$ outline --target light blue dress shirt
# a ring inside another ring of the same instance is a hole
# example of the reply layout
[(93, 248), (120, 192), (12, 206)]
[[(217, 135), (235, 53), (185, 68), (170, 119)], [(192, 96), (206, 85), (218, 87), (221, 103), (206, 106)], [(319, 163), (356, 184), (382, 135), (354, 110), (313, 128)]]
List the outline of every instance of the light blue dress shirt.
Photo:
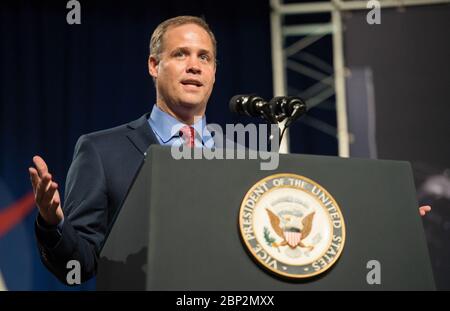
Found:
[[(182, 145), (183, 143), (180, 133), (182, 127), (187, 126), (175, 118), (163, 111), (155, 104), (148, 120), (150, 126), (156, 137), (161, 145), (166, 145), (170, 146), (175, 145)], [(205, 115), (193, 124), (193, 127), (195, 131), (195, 138), (194, 143), (196, 148), (212, 148), (214, 145), (214, 141), (212, 136), (206, 126), (207, 125)]]

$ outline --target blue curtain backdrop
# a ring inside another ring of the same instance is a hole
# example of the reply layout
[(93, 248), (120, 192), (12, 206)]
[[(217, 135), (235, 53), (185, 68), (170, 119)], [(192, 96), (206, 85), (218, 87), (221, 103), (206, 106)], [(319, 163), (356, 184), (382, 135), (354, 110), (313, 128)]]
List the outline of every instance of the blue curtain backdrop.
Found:
[[(36, 153), (46, 160), (55, 179), (64, 188), (66, 173), (71, 162), (75, 142), (80, 135), (132, 121), (151, 109), (155, 98), (153, 83), (147, 72), (148, 44), (152, 31), (162, 20), (179, 15), (191, 15), (204, 16), (218, 38), (218, 64), (215, 88), (207, 110), (207, 121), (222, 124), (240, 122), (244, 124), (255, 120), (233, 116), (228, 110), (228, 101), (233, 95), (243, 93), (256, 93), (266, 98), (272, 97), (272, 80), (269, 1), (256, 0), (236, 1), (106, 1), (81, 1), (81, 25), (68, 25), (66, 21), (66, 1), (27, 1), (7, 0), (0, 3), (0, 254), (0, 271), (9, 290), (69, 289), (57, 281), (40, 262), (35, 242), (33, 225), (37, 212), (28, 196), (31, 190), (27, 168)], [(307, 143), (295, 151), (331, 154), (336, 152), (335, 142), (321, 146), (319, 138), (314, 146), (320, 146), (321, 150), (307, 149)], [(71, 289), (94, 289), (95, 281)]]

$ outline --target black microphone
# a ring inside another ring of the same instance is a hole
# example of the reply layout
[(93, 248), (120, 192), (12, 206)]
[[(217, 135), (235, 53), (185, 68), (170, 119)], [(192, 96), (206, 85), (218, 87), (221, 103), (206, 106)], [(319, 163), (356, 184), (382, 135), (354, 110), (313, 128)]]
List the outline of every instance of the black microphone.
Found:
[(287, 127), (291, 125), (295, 121), (303, 115), (307, 110), (307, 106), (303, 99), (299, 97), (293, 96), (279, 96), (273, 98), (269, 103), (273, 112), (276, 117), (278, 122), (280, 122), (287, 118), (285, 126)]
[(262, 98), (258, 96), (254, 95), (236, 95), (231, 98), (229, 103), (229, 107), (232, 112), (244, 115), (255, 117), (260, 117), (267, 120), (271, 123), (277, 123), (277, 120), (273, 113), (271, 105)]
[(299, 97), (292, 96), (290, 97), (289, 98), (289, 104), (292, 110), (290, 119), (285, 123), (287, 127), (307, 112), (307, 106), (303, 99)]

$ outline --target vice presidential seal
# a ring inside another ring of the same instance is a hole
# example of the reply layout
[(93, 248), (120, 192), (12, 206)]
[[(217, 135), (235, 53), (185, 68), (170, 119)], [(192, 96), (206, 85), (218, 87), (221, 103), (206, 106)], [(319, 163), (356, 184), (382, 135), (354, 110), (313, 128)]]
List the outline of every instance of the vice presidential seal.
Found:
[(251, 254), (261, 265), (277, 274), (292, 278), (306, 278), (322, 273), (331, 267), (339, 257), (343, 249), (345, 240), (345, 226), (343, 217), (338, 205), (333, 197), (321, 186), (310, 179), (299, 175), (289, 174), (276, 174), (261, 180), (248, 191), (241, 205), (239, 217), (239, 223), (241, 238)]

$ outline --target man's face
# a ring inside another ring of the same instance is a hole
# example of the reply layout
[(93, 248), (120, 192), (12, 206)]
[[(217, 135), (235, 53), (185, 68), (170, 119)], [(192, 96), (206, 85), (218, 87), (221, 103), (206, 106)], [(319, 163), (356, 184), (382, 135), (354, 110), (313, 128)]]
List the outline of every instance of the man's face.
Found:
[(163, 36), (162, 52), (159, 56), (159, 62), (155, 57), (150, 57), (149, 62), (149, 68), (150, 74), (156, 79), (157, 97), (158, 105), (164, 110), (180, 119), (186, 119), (188, 115), (203, 116), (207, 103), (212, 91), (215, 80), (215, 73), (216, 67), (212, 41), (208, 33), (202, 28), (195, 24), (186, 24), (179, 26), (169, 28)]

